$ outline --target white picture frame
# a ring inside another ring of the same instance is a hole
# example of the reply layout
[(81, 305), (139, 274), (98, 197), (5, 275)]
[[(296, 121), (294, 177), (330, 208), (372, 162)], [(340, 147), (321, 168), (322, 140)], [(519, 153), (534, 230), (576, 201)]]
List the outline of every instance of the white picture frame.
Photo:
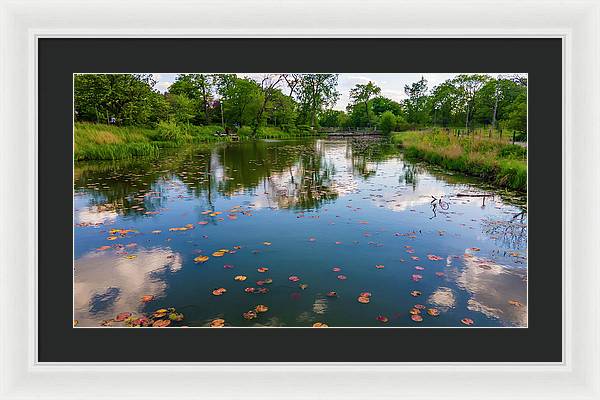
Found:
[[(600, 111), (600, 2), (591, 0), (569, 2), (554, 0), (461, 1), (411, 0), (403, 1), (311, 0), (283, 2), (275, 0), (224, 0), (217, 2), (92, 0), (83, 2), (68, 0), (0, 0), (0, 131), (2, 135), (1, 155), (0, 238), (0, 399), (184, 398), (343, 399), (365, 398), (548, 399), (600, 399), (600, 275), (597, 258), (600, 253)], [(551, 217), (562, 221), (563, 255), (563, 269), (563, 310), (556, 310), (557, 318), (563, 315), (563, 363), (191, 363), (150, 364), (136, 363), (41, 363), (37, 361), (36, 269), (37, 265), (37, 39), (44, 37), (468, 37), (558, 37), (563, 39), (563, 160), (563, 176), (556, 178), (557, 193), (560, 188), (564, 207)]]

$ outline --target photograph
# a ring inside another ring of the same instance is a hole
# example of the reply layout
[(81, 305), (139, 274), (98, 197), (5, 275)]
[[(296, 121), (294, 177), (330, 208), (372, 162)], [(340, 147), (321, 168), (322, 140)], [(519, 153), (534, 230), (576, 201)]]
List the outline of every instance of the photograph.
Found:
[(323, 72), (289, 73), (200, 72), (196, 73), (73, 73), (73, 131), (63, 135), (73, 135), (73, 328), (354, 328), (377, 329), (461, 328), (528, 328), (528, 73), (519, 72), (475, 73), (369, 73)]

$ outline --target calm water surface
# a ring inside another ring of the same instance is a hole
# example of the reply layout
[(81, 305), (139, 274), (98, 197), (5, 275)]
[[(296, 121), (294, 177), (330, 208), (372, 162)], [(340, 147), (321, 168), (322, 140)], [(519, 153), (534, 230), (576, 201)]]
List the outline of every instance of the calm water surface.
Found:
[[(527, 221), (523, 197), (483, 186), (475, 180), (405, 160), (397, 148), (377, 140), (260, 141), (174, 149), (157, 158), (112, 162), (76, 163), (74, 181), (75, 260), (74, 265), (74, 317), (80, 326), (126, 326), (112, 320), (118, 313), (129, 312), (136, 316), (151, 315), (156, 309), (174, 307), (185, 319), (171, 326), (207, 326), (215, 319), (224, 319), (226, 326), (254, 327), (261, 326), (311, 327), (317, 321), (333, 327), (460, 327), (464, 318), (473, 319), (473, 327), (527, 325)], [(270, 309), (248, 321), (242, 315), (262, 303)], [(421, 323), (411, 320), (411, 308), (422, 304)], [(371, 292), (368, 305), (356, 301), (362, 292)], [(493, 192), (493, 197), (458, 196)], [(212, 291), (220, 287), (227, 290), (217, 297)], [(221, 249), (230, 250), (221, 257), (212, 254)], [(439, 316), (428, 315), (427, 308), (437, 309)], [(204, 263), (193, 260), (203, 255), (210, 257)], [(142, 296), (154, 296), (143, 303)], [(244, 282), (233, 279), (245, 275)], [(326, 295), (335, 290), (337, 297)]]

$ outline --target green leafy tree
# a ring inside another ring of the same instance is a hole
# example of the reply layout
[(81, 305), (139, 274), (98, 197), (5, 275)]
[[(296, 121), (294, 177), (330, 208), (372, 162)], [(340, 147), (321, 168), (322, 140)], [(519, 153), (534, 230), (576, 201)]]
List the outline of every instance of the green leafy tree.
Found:
[(298, 100), (300, 104), (300, 116), (304, 121), (309, 123), (312, 128), (316, 127), (318, 114), (324, 109), (328, 108), (334, 105), (340, 95), (337, 90), (338, 78), (338, 74), (302, 74), (297, 77), (298, 81), (294, 89)]
[[(164, 112), (165, 104), (161, 99), (161, 95), (153, 89), (156, 82), (151, 74), (77, 74), (74, 78), (74, 89), (75, 111), (77, 120), (104, 122), (108, 123), (114, 118), (119, 125), (152, 125), (157, 119), (157, 111)], [(154, 107), (159, 107), (156, 111)]]
[(382, 132), (386, 134), (390, 134), (395, 128), (396, 124), (396, 116), (390, 111), (386, 111), (380, 116), (379, 121), (379, 128)]
[(415, 82), (410, 85), (405, 85), (404, 89), (405, 93), (408, 97), (404, 102), (408, 122), (416, 124), (423, 124), (427, 122), (427, 94), (428, 88), (427, 81), (422, 77), (419, 81)]
[(199, 110), (198, 121), (203, 124), (209, 124), (211, 121), (211, 105), (214, 99), (213, 90), (215, 76), (208, 74), (180, 74), (175, 81), (169, 88), (169, 93), (180, 95), (184, 95), (196, 102), (198, 110)]
[(369, 101), (372, 97), (377, 95), (381, 93), (381, 89), (372, 82), (370, 81), (366, 84), (358, 84), (350, 90), (350, 99), (354, 101), (354, 105), (361, 104), (364, 106), (367, 121), (367, 125), (371, 127), (371, 119), (369, 113), (369, 107), (370, 109)]

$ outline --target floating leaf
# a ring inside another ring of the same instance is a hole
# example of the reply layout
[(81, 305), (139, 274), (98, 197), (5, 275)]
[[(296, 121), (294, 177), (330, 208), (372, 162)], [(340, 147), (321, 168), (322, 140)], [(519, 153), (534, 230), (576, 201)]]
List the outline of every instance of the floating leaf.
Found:
[(154, 327), (166, 327), (170, 325), (171, 323), (171, 321), (167, 319), (168, 320), (157, 320), (151, 325)]
[(375, 268), (378, 269), (383, 269), (384, 267), (384, 265), (375, 265)]
[(115, 240), (119, 237), (115, 236), (109, 236), (108, 238), (107, 236), (107, 240), (112, 240), (110, 241)]
[(256, 312), (251, 310), (251, 311), (246, 312), (242, 314), (243, 318), (249, 320), (253, 319), (257, 317), (257, 313)]
[(124, 321), (125, 320), (130, 317), (131, 317), (132, 313), (130, 312), (121, 312), (123, 313), (119, 313), (114, 319), (115, 321), (120, 322)]
[(103, 246), (102, 246), (96, 249), (96, 250), (100, 251), (104, 251), (110, 249), (111, 247), (112, 246), (105, 245)]
[(124, 258), (129, 259), (133, 259), (137, 258), (137, 255), (128, 255)]
[(420, 310), (416, 308), (413, 308), (408, 312), (412, 315), (417, 315), (421, 313), (421, 311)]
[(421, 322), (423, 321), (423, 317), (422, 316), (417, 314), (413, 314), (412, 316), (411, 314), (411, 320), (415, 322)]
[(311, 326), (314, 328), (326, 328), (329, 326), (325, 323), (320, 322), (316, 322)]
[(198, 224), (201, 225), (206, 225), (210, 222), (206, 221), (199, 221)]
[(371, 297), (372, 294), (369, 292), (361, 292), (360, 295), (362, 297)]
[(235, 267), (232, 265), (225, 264), (223, 267), (225, 269), (232, 269)]
[(390, 319), (386, 316), (380, 315), (376, 317), (377, 321), (384, 323), (387, 323), (389, 320)]
[(423, 277), (421, 275), (417, 274), (413, 274), (411, 277), (412, 280), (416, 282), (420, 281)]
[(225, 288), (219, 288), (212, 291), (212, 294), (216, 296), (220, 296), (221, 295), (227, 291)]
[(438, 272), (440, 271), (436, 272), (435, 271), (435, 275), (439, 277), (443, 277), (445, 275), (444, 272)]
[(428, 314), (432, 316), (439, 316), (440, 312), (438, 309), (434, 308), (429, 308), (427, 311)]
[(341, 268), (339, 267), (333, 267), (332, 270), (334, 272), (340, 272), (341, 270)]
[(259, 313), (263, 313), (269, 310), (268, 306), (260, 304), (255, 307), (255, 311)]
[(346, 280), (347, 278), (347, 276), (343, 275), (339, 275), (338, 274), (337, 279), (342, 280)]
[(361, 303), (366, 304), (370, 302), (370, 298), (368, 297), (363, 296), (359, 296), (357, 299), (359, 303)]
[(209, 258), (208, 256), (199, 256), (194, 258), (194, 262), (198, 263), (202, 263), (206, 262)]
[(242, 275), (238, 275), (234, 277), (234, 280), (239, 281), (245, 281), (247, 278), (247, 276)]
[(329, 291), (326, 295), (328, 297), (337, 297), (337, 292), (333, 291)]
[(215, 257), (220, 257), (224, 256), (225, 253), (221, 251), (216, 251), (212, 253), (212, 256)]
[(422, 294), (421, 292), (417, 290), (414, 290), (410, 292), (411, 296), (416, 297), (420, 296)]
[(269, 269), (270, 268), (263, 267), (259, 267), (257, 270), (258, 272), (263, 273), (268, 271)]
[(247, 287), (243, 290), (247, 293), (254, 293), (256, 289), (253, 287)]
[(141, 297), (142, 302), (149, 302), (153, 300), (154, 298), (154, 296), (152, 295), (144, 295), (143, 297), (142, 295), (142, 299)]
[(161, 318), (167, 315), (168, 310), (164, 309), (158, 309), (153, 313), (153, 317), (156, 318)]
[(509, 299), (508, 304), (512, 305), (516, 307), (520, 307), (524, 306), (524, 304), (518, 301), (514, 300), (510, 300)]
[(303, 284), (305, 283), (299, 285), (300, 289), (305, 290), (307, 288), (308, 288), (309, 285), (307, 284)]
[(436, 261), (441, 260), (444, 258), (436, 255), (432, 255), (430, 254), (426, 256), (428, 257), (427, 258), (432, 261)]
[(225, 322), (225, 320), (223, 319), (215, 319), (210, 323), (210, 327), (214, 327), (215, 328), (219, 327), (219, 328), (224, 326)]
[(468, 250), (476, 252), (481, 250), (479, 249), (481, 248), (474, 247), (469, 248)]
[(184, 315), (181, 313), (177, 313), (173, 312), (169, 314), (168, 319), (174, 321), (181, 321), (184, 319)]
[(464, 318), (460, 321), (464, 324), (468, 326), (473, 325), (474, 323), (474, 321), (472, 319), (468, 318)]
[(273, 244), (270, 242), (266, 241), (262, 243), (264, 244), (263, 245), (267, 246), (271, 246)]
[(297, 276), (291, 276), (287, 279), (290, 281), (293, 282), (297, 282), (301, 279)]

